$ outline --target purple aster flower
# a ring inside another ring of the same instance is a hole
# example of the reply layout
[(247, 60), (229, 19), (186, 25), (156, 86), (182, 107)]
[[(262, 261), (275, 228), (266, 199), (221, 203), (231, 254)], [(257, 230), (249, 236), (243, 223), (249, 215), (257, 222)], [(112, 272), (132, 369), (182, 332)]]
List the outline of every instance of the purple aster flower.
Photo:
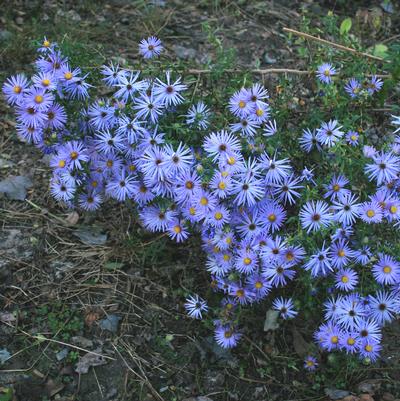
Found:
[(36, 61), (36, 65), (40, 71), (53, 73), (57, 77), (59, 77), (61, 72), (62, 67), (68, 62), (67, 58), (62, 55), (60, 51), (51, 51), (47, 56), (47, 58), (41, 58)]
[(376, 92), (377, 92), (381, 89), (383, 85), (383, 81), (375, 75), (373, 76), (372, 76), (370, 80), (367, 84), (367, 90), (370, 95), (372, 95)]
[(174, 218), (170, 223), (167, 230), (169, 237), (179, 243), (184, 241), (188, 238), (189, 234), (187, 230), (187, 228), (184, 221), (177, 218)]
[(41, 127), (45, 124), (47, 117), (45, 113), (37, 110), (35, 108), (23, 105), (25, 106), (18, 106), (16, 109), (17, 120), (23, 124), (32, 127), (36, 128)]
[(104, 154), (104, 155), (115, 154), (123, 150), (124, 144), (124, 138), (123, 134), (119, 133), (114, 134), (109, 130), (107, 129), (103, 131), (100, 131), (96, 134), (93, 142), (95, 147), (98, 152)]
[[(265, 129), (268, 129), (267, 126), (271, 126), (274, 122), (275, 127), (274, 134), (276, 133), (276, 122), (272, 121), (268, 123), (268, 121), (270, 117), (270, 108), (268, 104), (260, 101), (255, 103), (255, 108), (254, 113), (250, 116), (259, 124), (266, 123), (265, 125)], [(266, 135), (264, 130), (264, 136), (272, 136), (270, 135)]]
[(134, 73), (130, 71), (130, 75), (126, 75), (120, 76), (119, 81), (120, 82), (114, 85), (119, 88), (117, 92), (114, 95), (116, 98), (124, 100), (126, 103), (130, 99), (134, 99), (136, 92), (144, 90), (147, 88), (147, 83), (144, 81), (138, 81), (139, 76), (139, 72)]
[(339, 348), (339, 342), (343, 338), (344, 334), (342, 330), (341, 330), (339, 326), (333, 323), (329, 323), (321, 326), (319, 331), (316, 334), (316, 338), (318, 335), (318, 341), (321, 347), (325, 349), (330, 352)]
[(75, 77), (71, 79), (65, 87), (65, 91), (69, 96), (69, 98), (74, 99), (83, 100), (88, 98), (89, 94), (88, 90), (93, 86), (84, 80), (87, 78), (88, 74), (87, 74), (82, 77)]
[(176, 152), (170, 144), (166, 144), (163, 149), (165, 153), (165, 159), (162, 163), (162, 167), (164, 167), (167, 173), (173, 175), (177, 174), (181, 174), (189, 170), (191, 165), (193, 161), (193, 156), (191, 150), (181, 143), (180, 142), (176, 150)]
[(115, 174), (113, 178), (107, 183), (106, 188), (106, 193), (111, 197), (121, 202), (125, 201), (127, 198), (131, 198), (136, 190), (137, 192), (137, 182), (133, 176), (127, 175), (125, 170), (121, 170), (119, 173)]
[(196, 294), (192, 296), (190, 296), (186, 299), (186, 303), (184, 305), (187, 312), (190, 317), (197, 319), (202, 319), (202, 314), (203, 312), (207, 312), (208, 310), (207, 302)]
[(332, 76), (336, 75), (336, 69), (329, 63), (324, 63), (318, 67), (316, 74), (318, 79), (323, 83), (329, 84), (332, 83)]
[(264, 101), (269, 98), (268, 90), (258, 83), (252, 85), (252, 87), (248, 90), (248, 94), (250, 102), (252, 102), (258, 104), (263, 101)]
[(53, 90), (57, 88), (58, 80), (52, 73), (40, 72), (39, 73), (33, 76), (32, 75), (32, 79), (34, 86), (42, 89), (49, 90)]
[(262, 275), (267, 278), (272, 286), (276, 287), (280, 286), (284, 286), (287, 284), (287, 280), (292, 280), (296, 273), (293, 269), (293, 265), (286, 263), (282, 261), (276, 261), (272, 261), (264, 266), (262, 270)]
[(322, 201), (308, 201), (302, 208), (299, 215), (300, 217), (302, 228), (307, 230), (307, 233), (314, 232), (319, 230), (330, 225), (332, 220), (332, 216), (329, 211), (329, 206), (326, 202)]
[(7, 80), (4, 84), (2, 89), (7, 101), (11, 105), (15, 104), (20, 105), (24, 102), (24, 96), (29, 86), (28, 79), (22, 74), (18, 74), (11, 77), (7, 79)]
[(350, 195), (350, 190), (349, 190), (343, 187), (349, 183), (349, 181), (345, 176), (340, 174), (341, 175), (334, 175), (331, 179), (329, 183), (330, 184), (324, 184), (324, 187), (327, 192), (324, 194), (324, 198), (330, 198), (331, 200), (335, 200), (340, 197), (346, 195)]
[(279, 230), (282, 226), (284, 221), (286, 218), (286, 212), (282, 206), (276, 202), (270, 201), (265, 204), (260, 211), (263, 217), (262, 223), (265, 229), (272, 233)]
[(237, 117), (242, 118), (246, 118), (255, 108), (254, 102), (251, 102), (250, 99), (251, 95), (246, 89), (242, 88), (241, 90), (236, 92), (229, 100), (229, 109), (231, 113)]
[(248, 286), (252, 288), (252, 290), (255, 294), (256, 298), (256, 300), (260, 300), (265, 298), (269, 293), (271, 289), (271, 284), (261, 275), (257, 273), (253, 274), (247, 278), (246, 282)]
[(365, 202), (361, 204), (360, 211), (360, 218), (365, 222), (369, 224), (372, 223), (379, 223), (381, 222), (383, 217), (383, 213), (382, 209), (379, 204), (375, 201), (371, 202)]
[(375, 362), (378, 358), (379, 356), (379, 352), (380, 352), (382, 348), (378, 341), (374, 340), (370, 340), (368, 341), (367, 341), (360, 347), (359, 352), (361, 357), (370, 360), (371, 362)]
[(115, 65), (111, 62), (110, 66), (103, 65), (100, 71), (100, 73), (105, 77), (101, 79), (103, 80), (107, 86), (114, 86), (118, 84), (119, 84), (120, 80), (122, 77), (126, 77), (128, 75), (128, 71), (125, 70), (120, 68), (118, 64), (116, 65)]
[(291, 266), (293, 266), (303, 261), (305, 254), (306, 254), (304, 248), (298, 245), (297, 246), (293, 245), (290, 245), (285, 248), (282, 255), (282, 258), (285, 263)]
[(357, 331), (362, 343), (364, 344), (372, 340), (372, 341), (376, 341), (380, 342), (381, 338), (382, 338), (381, 329), (377, 323), (373, 320), (367, 319), (362, 319), (356, 326), (356, 331)]
[(139, 44), (139, 50), (142, 55), (145, 59), (148, 59), (153, 58), (160, 55), (163, 49), (163, 46), (161, 40), (154, 36), (151, 36), (146, 39), (142, 39)]
[(278, 130), (277, 124), (275, 120), (270, 120), (266, 122), (263, 133), (264, 136), (268, 137), (272, 136), (276, 134)]
[(30, 107), (37, 111), (46, 111), (52, 104), (54, 100), (54, 95), (48, 92), (44, 89), (36, 87), (31, 88), (26, 90), (24, 97), (24, 104), (26, 107)]
[(400, 265), (395, 259), (388, 255), (384, 254), (380, 254), (378, 262), (372, 266), (372, 273), (376, 281), (380, 284), (385, 285), (392, 284), (396, 284), (400, 279)]
[(255, 298), (255, 294), (252, 289), (246, 286), (244, 286), (240, 283), (232, 283), (230, 286), (228, 294), (233, 297), (240, 305), (245, 305), (253, 302)]
[(345, 353), (352, 354), (358, 352), (361, 345), (361, 341), (356, 331), (351, 331), (349, 332), (344, 332), (342, 337), (340, 338), (339, 345), (342, 348), (347, 352)]
[(333, 270), (332, 262), (329, 256), (329, 251), (330, 251), (329, 247), (326, 249), (324, 244), (323, 247), (310, 257), (309, 261), (304, 265), (304, 269), (311, 272), (312, 277), (325, 276)]
[(344, 87), (345, 91), (349, 94), (351, 98), (356, 98), (359, 94), (362, 88), (361, 87), (361, 83), (355, 78), (351, 78), (345, 85)]
[(143, 118), (151, 121), (151, 123), (156, 124), (159, 118), (163, 112), (164, 105), (161, 99), (154, 97), (153, 90), (149, 96), (147, 93), (142, 93), (140, 96), (135, 98), (135, 104), (133, 108), (136, 110), (136, 114), (139, 119)]
[(285, 177), (281, 183), (273, 185), (274, 189), (273, 191), (273, 195), (276, 196), (278, 200), (286, 204), (288, 203), (292, 205), (296, 203), (296, 198), (300, 197), (300, 192), (296, 191), (305, 187), (300, 184), (301, 178), (297, 177), (293, 174), (289, 176)]
[(400, 171), (400, 158), (392, 153), (386, 153), (382, 151), (374, 156), (373, 159), (374, 163), (366, 165), (365, 170), (368, 174), (370, 179), (376, 180), (378, 186), (384, 183), (388, 183), (397, 178)]
[(216, 341), (221, 347), (226, 348), (232, 348), (236, 346), (238, 342), (242, 335), (238, 332), (236, 327), (230, 324), (222, 325), (218, 324), (215, 330), (214, 336)]
[(208, 128), (209, 124), (209, 120), (211, 113), (208, 107), (204, 104), (205, 103), (201, 101), (195, 104), (194, 104), (189, 108), (188, 113), (185, 117), (186, 117), (186, 124), (190, 126), (190, 127), (199, 128), (204, 130)]
[(103, 200), (101, 195), (99, 193), (93, 192), (87, 192), (89, 193), (84, 193), (78, 196), (78, 203), (81, 208), (86, 211), (93, 211), (97, 210), (100, 206)]
[(369, 247), (367, 246), (363, 246), (360, 250), (356, 250), (354, 253), (354, 259), (356, 263), (359, 263), (364, 266), (368, 264), (372, 256), (372, 254)]
[(394, 294), (383, 291), (378, 291), (375, 296), (369, 295), (369, 317), (375, 320), (377, 324), (382, 326), (386, 323), (391, 322), (395, 317), (399, 310), (398, 300)]
[(308, 355), (304, 360), (304, 368), (309, 371), (315, 371), (318, 365), (317, 359), (315, 357)]
[(295, 317), (298, 313), (298, 312), (294, 310), (294, 306), (293, 301), (290, 297), (286, 299), (281, 297), (274, 300), (272, 305), (273, 309), (280, 312), (280, 316), (284, 319), (290, 319)]
[(41, 46), (36, 50), (40, 53), (47, 53), (53, 51), (57, 44), (56, 42), (52, 42), (48, 40), (46, 35), (41, 43)]
[(302, 135), (299, 139), (299, 141), (301, 149), (308, 153), (310, 153), (311, 152), (313, 148), (315, 148), (319, 151), (323, 150), (322, 149), (317, 139), (315, 130), (311, 131), (309, 128), (303, 130), (303, 134)]
[(300, 178), (302, 181), (306, 181), (310, 182), (314, 185), (317, 185), (314, 179), (314, 175), (313, 170), (315, 169), (311, 169), (311, 170), (306, 167), (303, 168), (302, 173)]
[(339, 295), (336, 299), (334, 298), (333, 297), (324, 302), (324, 318), (327, 320), (336, 320), (337, 316), (337, 311), (338, 305), (340, 302), (342, 298), (343, 297)]
[(238, 253), (235, 259), (235, 269), (240, 273), (248, 275), (254, 273), (258, 266), (258, 259), (256, 253), (246, 248), (243, 248), (239, 249)]
[(232, 180), (230, 176), (226, 174), (224, 174), (219, 171), (215, 171), (214, 175), (210, 182), (210, 188), (213, 194), (217, 196), (221, 199), (223, 199), (227, 197), (231, 192), (232, 184)]
[(340, 139), (344, 133), (340, 130), (342, 126), (338, 126), (338, 120), (329, 120), (331, 121), (322, 123), (321, 128), (318, 128), (316, 136), (317, 140), (323, 145), (330, 147), (334, 146)]
[(368, 158), (374, 158), (374, 157), (377, 153), (377, 151), (373, 146), (365, 145), (364, 144), (363, 151), (363, 155)]
[(174, 214), (171, 210), (167, 210), (159, 206), (155, 206), (145, 206), (140, 213), (141, 220), (142, 220), (145, 227), (151, 231), (165, 231), (174, 218)]
[(332, 244), (331, 243), (330, 252), (330, 256), (332, 261), (332, 265), (336, 268), (341, 268), (347, 265), (351, 261), (354, 256), (354, 251), (352, 251), (348, 245), (347, 241), (344, 239), (340, 239)]
[(288, 158), (277, 160), (276, 152), (272, 158), (267, 153), (263, 153), (260, 157), (260, 164), (263, 169), (266, 170), (265, 179), (265, 184), (278, 184), (282, 183), (284, 179), (290, 175), (292, 170), (289, 159)]
[(61, 201), (67, 202), (71, 200), (73, 198), (76, 191), (76, 185), (71, 182), (66, 182), (57, 177), (53, 177), (50, 184), (50, 191), (53, 196), (56, 200)]
[(333, 203), (332, 209), (334, 214), (332, 218), (345, 226), (350, 226), (354, 224), (360, 213), (360, 208), (361, 204), (357, 202), (358, 198), (353, 194), (349, 192), (338, 197)]
[(213, 211), (210, 211), (205, 220), (205, 224), (211, 225), (213, 227), (217, 228), (221, 228), (230, 221), (230, 213), (228, 209), (222, 205), (218, 205)]
[(239, 205), (243, 205), (252, 206), (256, 204), (256, 201), (262, 198), (264, 194), (263, 186), (260, 180), (254, 178), (250, 178), (239, 180), (232, 180), (232, 194), (236, 196), (234, 202)]
[(343, 269), (338, 271), (335, 275), (335, 287), (343, 291), (350, 291), (354, 289), (357, 285), (358, 283), (358, 277), (357, 273), (353, 270), (348, 268), (349, 269)]
[(43, 129), (40, 127), (28, 126), (20, 123), (16, 125), (17, 134), (20, 139), (25, 142), (37, 144), (43, 141)]
[(366, 312), (365, 307), (360, 297), (356, 294), (351, 294), (346, 296), (341, 299), (337, 306), (337, 323), (343, 327), (347, 329), (354, 329), (360, 322), (360, 321), (366, 317)]
[(241, 135), (245, 137), (252, 137), (256, 134), (257, 130), (260, 126), (258, 122), (254, 120), (255, 119), (251, 116), (247, 116), (249, 117), (242, 118), (238, 123), (231, 124), (230, 127), (232, 132), (241, 132)]
[(156, 82), (153, 89), (155, 97), (161, 100), (161, 102), (167, 106), (171, 105), (175, 106), (183, 102), (184, 99), (180, 92), (181, 92), (187, 89), (186, 85), (180, 83), (181, 79), (180, 77), (173, 83), (171, 83), (170, 71), (166, 71), (166, 84), (157, 78)]
[(238, 223), (236, 227), (236, 231), (240, 234), (240, 237), (245, 239), (250, 240), (256, 236), (258, 236), (263, 230), (263, 215), (256, 210), (251, 213), (242, 213), (240, 217)]
[(47, 117), (46, 126), (47, 128), (61, 129), (65, 127), (67, 120), (67, 115), (64, 107), (56, 103), (55, 103), (49, 107), (46, 112)]
[(228, 157), (234, 152), (239, 152), (241, 149), (240, 142), (234, 134), (222, 130), (216, 133), (212, 133), (205, 138), (204, 142), (203, 147), (210, 157), (212, 157), (214, 162), (218, 160), (221, 156), (225, 155)]
[(346, 135), (345, 140), (346, 138), (347, 143), (351, 145), (352, 146), (356, 146), (359, 144), (358, 139), (359, 141), (359, 136), (358, 132), (354, 131), (349, 131)]
[(89, 160), (89, 155), (87, 150), (85, 146), (82, 142), (78, 141), (70, 141), (61, 147), (58, 152), (59, 156), (67, 158), (67, 163), (71, 168), (80, 170), (83, 169), (82, 162), (87, 163)]

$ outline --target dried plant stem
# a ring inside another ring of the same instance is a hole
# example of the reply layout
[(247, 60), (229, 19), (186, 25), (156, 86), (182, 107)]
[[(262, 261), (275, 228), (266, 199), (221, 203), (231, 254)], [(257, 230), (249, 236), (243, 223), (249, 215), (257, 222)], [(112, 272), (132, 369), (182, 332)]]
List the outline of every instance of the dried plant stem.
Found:
[(286, 32), (288, 32), (300, 37), (318, 42), (338, 49), (344, 51), (352, 53), (360, 56), (379, 61), (386, 62), (390, 62), (380, 57), (376, 56), (363, 52), (358, 51), (352, 48), (347, 47), (318, 37), (289, 28), (284, 27), (283, 30)]

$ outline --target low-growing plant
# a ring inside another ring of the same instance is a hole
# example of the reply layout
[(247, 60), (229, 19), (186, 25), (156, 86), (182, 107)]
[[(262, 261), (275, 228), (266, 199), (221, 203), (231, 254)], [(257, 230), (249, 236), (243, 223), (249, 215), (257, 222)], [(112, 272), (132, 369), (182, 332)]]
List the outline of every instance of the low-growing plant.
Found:
[[(281, 77), (272, 95), (261, 83), (253, 83), (251, 71), (235, 71), (235, 52), (226, 49), (209, 26), (204, 26), (217, 56), (200, 71), (162, 58), (163, 45), (157, 37), (144, 38), (138, 46), (144, 61), (134, 66), (104, 65), (91, 75), (71, 63), (58, 45), (45, 38), (39, 48), (33, 76), (15, 75), (4, 82), (3, 91), (9, 104), (15, 107), (18, 137), (49, 155), (52, 174), (49, 191), (66, 207), (95, 212), (106, 201), (133, 202), (142, 225), (150, 231), (166, 233), (173, 241), (184, 242), (192, 233), (200, 236), (207, 256), (206, 269), (211, 274), (211, 290), (222, 294), (221, 306), (212, 308), (197, 294), (189, 296), (185, 305), (190, 316), (201, 319), (211, 308), (216, 342), (227, 349), (237, 344), (245, 327), (239, 328), (249, 305), (268, 301), (284, 321), (299, 316), (314, 321), (318, 312), (323, 321), (315, 332), (315, 343), (328, 352), (339, 350), (356, 355), (364, 361), (376, 361), (382, 346), (382, 328), (400, 313), (400, 265), (397, 259), (400, 218), (400, 138), (395, 135), (400, 130), (400, 117), (393, 116), (392, 123), (399, 128), (390, 133), (381, 129), (371, 136), (371, 128), (377, 117), (382, 125), (382, 117), (371, 110), (396, 83), (400, 69), (395, 45), (384, 82), (377, 74), (376, 62), (367, 62), (359, 55), (338, 59), (334, 51), (323, 52), (318, 48), (313, 58), (308, 48), (300, 46), (302, 57), (310, 57), (314, 77), (308, 97), (301, 99), (293, 97), (294, 80)], [(331, 14), (324, 19), (325, 29), (333, 35), (341, 35), (346, 45), (359, 46), (347, 36), (351, 26), (348, 22), (342, 26)], [(304, 362), (305, 369), (314, 370), (319, 365), (316, 357), (309, 355)], [(293, 126), (293, 112), (310, 103), (308, 116), (298, 112)], [(291, 361), (289, 368), (297, 369)]]

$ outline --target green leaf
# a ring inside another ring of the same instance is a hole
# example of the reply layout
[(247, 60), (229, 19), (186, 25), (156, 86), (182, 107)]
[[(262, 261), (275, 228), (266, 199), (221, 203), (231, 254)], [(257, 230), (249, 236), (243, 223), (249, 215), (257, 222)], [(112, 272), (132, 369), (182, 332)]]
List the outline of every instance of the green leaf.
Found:
[(376, 44), (373, 49), (373, 55), (379, 57), (385, 58), (388, 56), (387, 51), (388, 51), (388, 47), (386, 45), (382, 44)]
[(350, 30), (352, 26), (352, 22), (351, 18), (347, 18), (343, 20), (340, 26), (340, 34), (342, 35), (347, 34)]

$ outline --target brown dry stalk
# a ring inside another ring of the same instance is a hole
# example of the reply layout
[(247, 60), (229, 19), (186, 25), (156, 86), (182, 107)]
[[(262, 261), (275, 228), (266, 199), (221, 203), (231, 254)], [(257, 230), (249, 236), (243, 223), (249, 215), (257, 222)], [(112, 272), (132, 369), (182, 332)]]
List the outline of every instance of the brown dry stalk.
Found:
[(288, 32), (298, 36), (324, 44), (335, 48), (361, 56), (375, 60), (385, 62), (389, 62), (389, 61), (377, 56), (372, 55), (367, 53), (358, 51), (352, 48), (347, 47), (318, 37), (289, 28), (284, 27), (283, 30), (286, 32)]

